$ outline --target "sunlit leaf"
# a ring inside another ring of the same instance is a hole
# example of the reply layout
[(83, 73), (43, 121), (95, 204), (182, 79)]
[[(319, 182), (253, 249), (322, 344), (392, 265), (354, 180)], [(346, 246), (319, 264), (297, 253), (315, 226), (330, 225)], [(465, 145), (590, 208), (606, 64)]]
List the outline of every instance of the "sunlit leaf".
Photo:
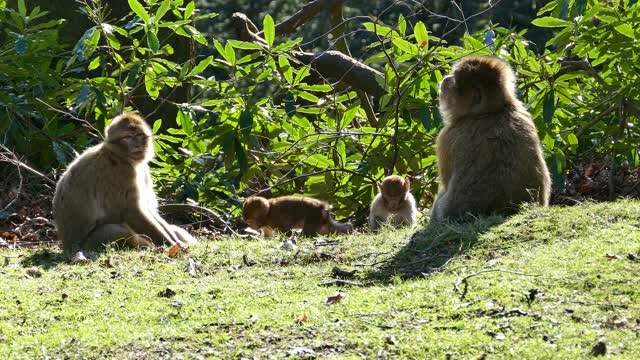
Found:
[(273, 20), (271, 16), (267, 14), (263, 20), (263, 24), (264, 38), (267, 43), (269, 47), (272, 47), (275, 37), (275, 25)]
[(134, 12), (145, 24), (149, 24), (149, 20), (150, 18), (148, 14), (142, 5), (136, 0), (128, 0), (128, 2), (130, 7)]

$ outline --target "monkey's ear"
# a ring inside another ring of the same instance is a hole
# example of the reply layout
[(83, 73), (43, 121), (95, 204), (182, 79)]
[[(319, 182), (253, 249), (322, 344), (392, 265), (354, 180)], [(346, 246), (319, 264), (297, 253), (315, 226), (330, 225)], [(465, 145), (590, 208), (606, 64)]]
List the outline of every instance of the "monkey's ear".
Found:
[(410, 181), (408, 177), (405, 177), (404, 182), (404, 187), (408, 192), (410, 189)]

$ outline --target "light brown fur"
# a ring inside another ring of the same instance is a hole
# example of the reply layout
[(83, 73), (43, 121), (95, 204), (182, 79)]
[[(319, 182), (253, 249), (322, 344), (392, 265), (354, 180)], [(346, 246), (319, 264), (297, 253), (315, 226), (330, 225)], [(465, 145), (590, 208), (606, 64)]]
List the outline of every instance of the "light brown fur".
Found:
[(58, 182), (53, 202), (53, 213), (59, 237), (65, 250), (82, 249), (97, 249), (115, 241), (118, 245), (132, 247), (143, 247), (166, 243), (183, 245), (197, 241), (188, 232), (176, 226), (168, 224), (157, 212), (157, 201), (153, 188), (147, 161), (153, 157), (152, 136), (151, 130), (140, 116), (133, 114), (125, 114), (116, 117), (106, 129), (106, 137), (104, 142), (88, 149), (71, 163)]
[(395, 226), (401, 225), (412, 226), (417, 222), (417, 211), (414, 197), (410, 192), (410, 180), (397, 175), (392, 175), (385, 178), (382, 183), (377, 183), (378, 192), (371, 204), (370, 208), (369, 223), (369, 229), (372, 231), (377, 231), (382, 223), (389, 223)]
[(440, 86), (440, 110), (443, 116), (445, 125), (437, 137), (436, 146), (440, 178), (440, 189), (430, 217), (436, 222), (462, 217), (468, 214), (510, 213), (515, 212), (521, 203), (534, 202), (546, 207), (549, 202), (551, 182), (549, 173), (545, 163), (537, 131), (529, 113), (515, 95), (515, 84), (513, 72), (507, 63), (495, 57), (466, 57), (453, 66), (453, 74), (444, 78)]
[(263, 236), (271, 237), (274, 230), (285, 232), (294, 229), (302, 229), (302, 236), (313, 236), (317, 234), (342, 233), (352, 232), (352, 225), (348, 223), (341, 223), (332, 219), (330, 212), (331, 206), (326, 202), (313, 198), (297, 196), (284, 196), (268, 199), (257, 196), (252, 196), (245, 201), (243, 207), (243, 219), (250, 227), (256, 230), (262, 230)]

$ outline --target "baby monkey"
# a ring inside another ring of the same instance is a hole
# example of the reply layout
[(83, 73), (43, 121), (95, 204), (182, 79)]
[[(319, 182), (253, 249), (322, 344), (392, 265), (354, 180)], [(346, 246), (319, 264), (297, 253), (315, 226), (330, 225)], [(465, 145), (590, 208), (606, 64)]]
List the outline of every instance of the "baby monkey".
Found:
[(284, 196), (268, 199), (257, 196), (252, 196), (245, 200), (243, 207), (243, 219), (251, 228), (262, 231), (263, 236), (270, 238), (273, 234), (273, 230), (286, 231), (293, 229), (302, 229), (302, 235), (309, 237), (318, 234), (341, 233), (350, 233), (354, 227), (349, 223), (341, 223), (334, 220), (330, 213), (331, 206), (327, 202), (312, 198), (296, 196)]
[(397, 175), (392, 175), (385, 178), (382, 183), (377, 183), (378, 193), (372, 202), (370, 207), (369, 224), (370, 231), (377, 231), (382, 223), (388, 223), (395, 226), (401, 225), (412, 226), (417, 222), (417, 211), (414, 197), (410, 192), (410, 180)]

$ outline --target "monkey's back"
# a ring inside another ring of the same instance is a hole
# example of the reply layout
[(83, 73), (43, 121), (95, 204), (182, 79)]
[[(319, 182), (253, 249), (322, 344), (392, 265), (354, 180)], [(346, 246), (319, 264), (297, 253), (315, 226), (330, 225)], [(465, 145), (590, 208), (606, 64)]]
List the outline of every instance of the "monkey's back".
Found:
[(323, 201), (313, 198), (298, 196), (281, 196), (270, 200), (270, 210), (268, 216), (268, 223), (276, 228), (284, 231), (296, 228), (303, 228), (304, 224), (309, 221), (321, 224), (325, 224), (329, 222), (329, 215), (330, 205)]
[(447, 191), (449, 196), (456, 199), (455, 203), (464, 203), (467, 211), (481, 213), (511, 209), (524, 202), (537, 202), (544, 206), (548, 204), (550, 192), (550, 177), (544, 160), (540, 143), (535, 126), (528, 112), (519, 104), (505, 112), (468, 116), (443, 129), (437, 140), (438, 156), (446, 158), (450, 170)]

